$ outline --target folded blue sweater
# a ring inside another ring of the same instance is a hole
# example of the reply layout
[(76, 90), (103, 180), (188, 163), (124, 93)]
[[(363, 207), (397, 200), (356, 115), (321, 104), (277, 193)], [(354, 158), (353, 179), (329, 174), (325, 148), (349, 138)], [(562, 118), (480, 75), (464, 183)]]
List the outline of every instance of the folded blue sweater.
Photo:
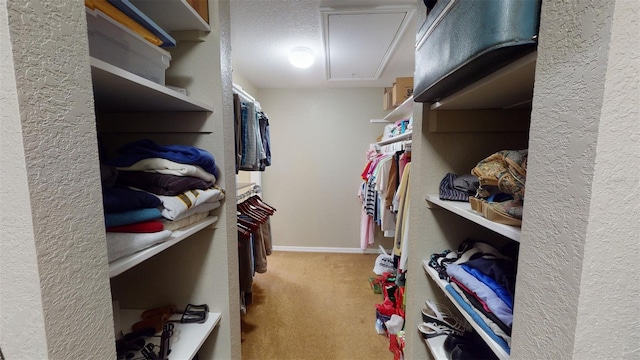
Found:
[(159, 145), (148, 139), (144, 139), (124, 145), (117, 152), (121, 155), (109, 162), (109, 165), (120, 167), (127, 167), (132, 165), (141, 160), (149, 158), (161, 158), (173, 161), (181, 164), (198, 165), (206, 171), (212, 174), (217, 178), (218, 173), (213, 155), (205, 150), (193, 146), (179, 145)]

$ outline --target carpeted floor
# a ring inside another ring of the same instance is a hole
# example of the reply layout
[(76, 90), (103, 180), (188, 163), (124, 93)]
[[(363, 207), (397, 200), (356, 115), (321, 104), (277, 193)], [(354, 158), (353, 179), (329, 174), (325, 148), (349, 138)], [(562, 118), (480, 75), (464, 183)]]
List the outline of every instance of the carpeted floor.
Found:
[(255, 274), (253, 288), (253, 302), (242, 319), (242, 360), (359, 360), (393, 359), (393, 354), (388, 350), (389, 340), (383, 335), (378, 335), (375, 330), (375, 304), (383, 302), (382, 295), (372, 293), (368, 281), (369, 277), (376, 276), (372, 271), (376, 255), (275, 252), (268, 257), (268, 271), (264, 274)]

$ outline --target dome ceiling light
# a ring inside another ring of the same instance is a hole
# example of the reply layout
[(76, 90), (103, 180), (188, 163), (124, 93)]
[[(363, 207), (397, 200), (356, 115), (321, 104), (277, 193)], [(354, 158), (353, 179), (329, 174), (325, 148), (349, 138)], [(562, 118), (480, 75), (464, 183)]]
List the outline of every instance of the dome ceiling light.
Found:
[(309, 68), (313, 64), (315, 60), (313, 52), (310, 48), (304, 47), (295, 47), (291, 52), (289, 56), (289, 60), (292, 65), (299, 68)]

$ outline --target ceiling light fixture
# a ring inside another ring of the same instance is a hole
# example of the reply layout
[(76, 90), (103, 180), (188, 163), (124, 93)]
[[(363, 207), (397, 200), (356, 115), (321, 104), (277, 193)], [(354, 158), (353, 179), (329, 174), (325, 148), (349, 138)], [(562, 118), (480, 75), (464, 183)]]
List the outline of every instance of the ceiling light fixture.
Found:
[(292, 65), (299, 68), (307, 68), (311, 66), (314, 62), (314, 57), (313, 52), (310, 48), (304, 47), (295, 47), (291, 52), (289, 56), (289, 60)]

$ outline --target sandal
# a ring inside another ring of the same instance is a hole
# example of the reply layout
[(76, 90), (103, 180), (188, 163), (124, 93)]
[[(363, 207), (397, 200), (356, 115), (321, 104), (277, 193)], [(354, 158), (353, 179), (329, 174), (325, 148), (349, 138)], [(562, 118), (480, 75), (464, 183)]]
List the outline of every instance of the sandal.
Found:
[(424, 340), (440, 336), (447, 336), (451, 335), (456, 331), (445, 325), (441, 325), (436, 323), (431, 322), (427, 323), (426, 322), (418, 325), (418, 329), (422, 336)]
[(434, 303), (430, 300), (426, 300), (427, 308), (422, 308), (422, 318), (425, 323), (434, 323), (438, 325), (447, 327), (451, 329), (455, 335), (461, 336), (470, 329), (466, 322), (452, 315), (450, 310), (446, 306)]

